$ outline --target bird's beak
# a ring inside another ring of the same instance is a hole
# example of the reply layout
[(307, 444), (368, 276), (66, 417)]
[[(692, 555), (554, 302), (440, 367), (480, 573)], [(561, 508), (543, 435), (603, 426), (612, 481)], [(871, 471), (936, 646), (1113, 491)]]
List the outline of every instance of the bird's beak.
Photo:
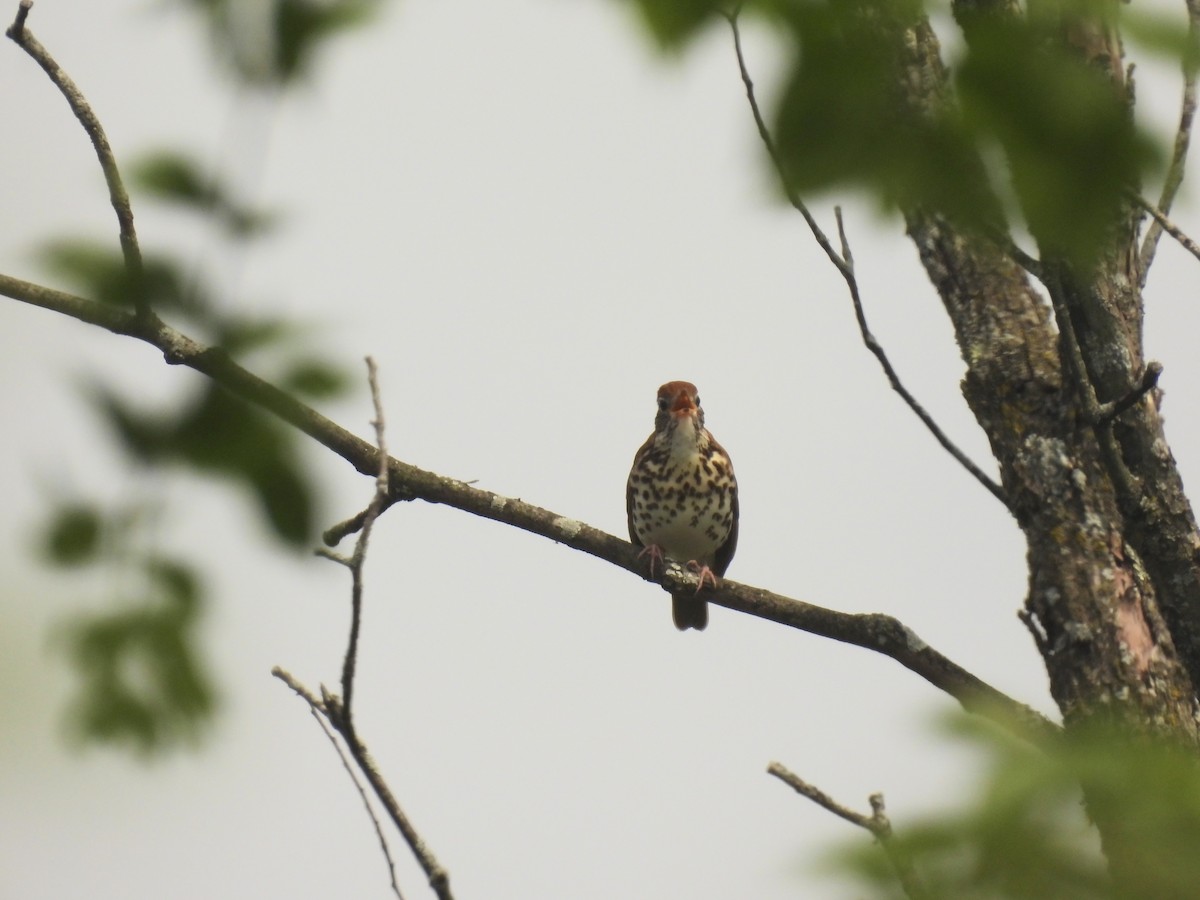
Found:
[(671, 411), (676, 417), (694, 413), (696, 409), (691, 397), (687, 392), (684, 391), (679, 393), (672, 404)]

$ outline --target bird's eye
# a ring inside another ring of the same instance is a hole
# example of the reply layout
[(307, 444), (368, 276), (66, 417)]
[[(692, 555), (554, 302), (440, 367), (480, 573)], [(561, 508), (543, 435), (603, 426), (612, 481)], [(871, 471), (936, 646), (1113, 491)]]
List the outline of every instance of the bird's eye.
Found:
[(664, 397), (659, 397), (657, 402), (659, 409), (664, 411), (668, 408), (669, 402), (668, 398)]
[(700, 398), (698, 394), (696, 394), (694, 398), (694, 401), (696, 406), (700, 406), (701, 404)]

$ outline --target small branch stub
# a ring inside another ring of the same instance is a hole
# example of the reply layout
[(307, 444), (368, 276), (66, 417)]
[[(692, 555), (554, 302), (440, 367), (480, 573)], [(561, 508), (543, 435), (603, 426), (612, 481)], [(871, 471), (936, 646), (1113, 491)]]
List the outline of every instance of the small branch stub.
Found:
[(13, 23), (6, 31), (6, 36), (19, 43), (24, 39), (24, 34), (25, 24), (33, 5), (32, 0), (22, 0), (19, 4), (17, 13)]
[(1136, 404), (1147, 394), (1156, 387), (1163, 371), (1162, 365), (1156, 361), (1152, 361), (1147, 364), (1140, 382), (1123, 397), (1113, 402), (1099, 405), (1096, 411), (1096, 425), (1106, 425)]
[(800, 777), (778, 762), (771, 762), (768, 767), (768, 773), (779, 779), (799, 793), (833, 814), (870, 832), (878, 842), (887, 857), (895, 875), (906, 896), (913, 900), (928, 900), (931, 896), (913, 867), (910, 858), (894, 843), (891, 824), (886, 814), (883, 793), (874, 793), (868, 798), (872, 811), (870, 816), (854, 811), (832, 799), (829, 795)]

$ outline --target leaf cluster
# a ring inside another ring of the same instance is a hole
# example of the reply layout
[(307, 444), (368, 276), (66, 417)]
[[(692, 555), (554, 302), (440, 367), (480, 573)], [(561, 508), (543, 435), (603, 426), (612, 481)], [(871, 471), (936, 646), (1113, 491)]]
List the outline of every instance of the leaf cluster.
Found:
[[(1020, 743), (978, 723), (964, 720), (958, 730), (985, 752), (989, 768), (980, 786), (960, 807), (896, 829), (888, 849), (910, 861), (931, 898), (1041, 900), (1108, 900), (1166, 900), (1193, 897), (1200, 880), (1200, 859), (1193, 850), (1200, 841), (1200, 768), (1192, 750), (1096, 724), (1075, 728), (1060, 745), (1044, 752)], [(883, 854), (859, 841), (836, 854), (835, 868), (859, 876), (874, 897), (904, 897)], [(1102, 848), (1092, 822), (1104, 824), (1105, 844)]]
[(201, 578), (193, 565), (155, 552), (135, 550), (148, 510), (128, 507), (108, 511), (82, 502), (58, 503), (43, 531), (41, 549), (45, 560), (63, 569), (107, 569), (108, 581), (117, 586), (105, 612), (75, 614), (64, 621), (58, 631), (58, 643), (75, 671), (79, 688), (67, 715), (71, 733), (79, 742), (127, 746), (146, 756), (185, 743), (194, 743), (218, 706), (211, 674), (196, 651), (196, 632), (206, 603)]
[(178, 0), (181, 4), (192, 8), (206, 20), (215, 52), (229, 64), (235, 76), (243, 82), (264, 87), (284, 87), (303, 79), (311, 73), (317, 53), (330, 38), (369, 21), (379, 5), (379, 0), (271, 0), (250, 4), (237, 0)]
[[(803, 194), (848, 186), (864, 189), (885, 208), (924, 209), (948, 216), (962, 227), (994, 234), (1021, 220), (1046, 251), (1088, 266), (1123, 217), (1125, 195), (1159, 170), (1166, 156), (1164, 142), (1136, 126), (1132, 112), (1132, 89), (1121, 66), (1119, 34), (1131, 34), (1149, 52), (1194, 68), (1197, 51), (1184, 26), (1114, 2), (1080, 3), (1073, 0), (1044, 0), (1025, 11), (1010, 3), (952, 3), (956, 43), (964, 49), (946, 72), (929, 15), (945, 11), (930, 0), (760, 0), (740, 6), (782, 38), (792, 51), (772, 125), (780, 163), (792, 188)], [(711, 0), (634, 0), (644, 22), (659, 44), (674, 51), (689, 44), (705, 27), (732, 14), (731, 5)], [(912, 77), (938, 79), (942, 102), (922, 106), (912, 103), (903, 85)]]
[[(133, 747), (142, 754), (161, 752), (198, 738), (216, 710), (212, 677), (201, 664), (197, 626), (207, 599), (197, 567), (188, 561), (131, 549), (152, 531), (145, 514), (77, 499), (57, 505), (42, 544), (46, 561), (57, 568), (98, 567), (117, 573), (110, 581), (120, 585), (103, 613), (73, 616), (61, 627), (61, 644), (78, 677), (79, 689), (69, 711), (70, 730), (80, 741)], [(302, 435), (209, 382), (153, 410), (89, 377), (83, 385), (83, 396), (109, 426), (126, 456), (137, 470), (184, 471), (231, 481), (247, 491), (274, 541), (296, 551), (310, 545), (315, 536), (318, 485), (302, 454)], [(139, 293), (160, 317), (187, 322), (188, 331), (236, 359), (251, 356), (284, 389), (310, 399), (328, 399), (341, 393), (349, 382), (342, 369), (306, 348), (304, 328), (281, 317), (244, 315), (221, 302), (188, 260), (168, 254), (143, 254), (141, 272), (129, 267), (119, 249), (90, 240), (58, 239), (48, 243), (41, 254), (48, 267), (97, 301), (133, 310)], [(250, 209), (197, 162), (181, 154), (157, 152), (130, 168), (135, 194), (191, 212), (222, 239), (242, 244), (266, 233), (277, 218)]]

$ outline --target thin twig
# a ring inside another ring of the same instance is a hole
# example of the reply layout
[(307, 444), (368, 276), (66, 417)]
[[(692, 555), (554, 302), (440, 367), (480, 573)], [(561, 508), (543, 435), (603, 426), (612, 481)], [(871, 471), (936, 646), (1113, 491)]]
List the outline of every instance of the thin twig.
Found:
[(390, 502), (390, 458), (387, 451), (385, 419), (375, 360), (369, 356), (365, 359), (374, 412), (376, 474), (374, 495), (362, 516), (362, 523), (353, 553), (347, 558), (324, 548), (318, 548), (317, 554), (350, 568), (352, 578), (352, 609), (350, 630), (341, 677), (341, 698), (322, 688), (322, 701), (317, 701), (277, 667), (272, 671), (307, 700), (314, 713), (319, 712), (345, 742), (347, 748), (377, 797), (408, 844), (438, 897), (447, 900), (451, 897), (448, 874), (439, 864), (399, 805), (363, 742), (359, 738), (353, 719), (352, 704), (363, 603), (363, 571), (372, 528), (378, 516)]
[(40, 42), (27, 30), (26, 21), (33, 4), (31, 0), (21, 0), (15, 20), (5, 34), (38, 63), (66, 99), (73, 113), (91, 140), (100, 164), (119, 225), (119, 238), (126, 269), (130, 279), (135, 310), (142, 316), (149, 312), (148, 299), (145, 293), (143, 262), (134, 225), (133, 214), (128, 194), (124, 186), (113, 152), (100, 121), (77, 86)]
[(1172, 154), (1157, 206), (1162, 216), (1157, 216), (1144, 237), (1137, 260), (1139, 285), (1145, 287), (1161, 234), (1165, 230), (1180, 241), (1179, 234), (1171, 230), (1167, 218), (1184, 178), (1186, 163), (1197, 103), (1197, 81), (1194, 55), (1200, 47), (1200, 0), (1186, 0), (1188, 19), (1187, 46), (1188, 57), (1183, 60), (1183, 88), (1180, 113)]
[(945, 433), (917, 399), (904, 386), (881, 345), (868, 326), (856, 278), (853, 274), (853, 262), (844, 228), (843, 219), (840, 207), (835, 207), (835, 215), (844, 257), (850, 272), (847, 282), (862, 340), (867, 349), (875, 356), (892, 388), (919, 418), (942, 447), (980, 483), (1003, 504), (1008, 507), (1007, 495), (999, 484), (980, 469)]
[(892, 866), (893, 870), (905, 893), (912, 900), (922, 900), (931, 896), (916, 873), (908, 856), (897, 847), (891, 839), (893, 834), (890, 822), (886, 814), (883, 796), (880, 792), (868, 797), (873, 813), (869, 816), (859, 813), (840, 804), (818, 788), (802, 779), (778, 762), (771, 762), (767, 771), (821, 807), (841, 818), (868, 831), (876, 838)]
[(388, 456), (385, 437), (386, 426), (379, 386), (377, 367), (373, 358), (369, 356), (365, 358), (368, 372), (368, 378), (375, 416), (372, 422), (375, 432), (379, 461), (375, 492), (365, 511), (360, 532), (349, 565), (352, 576), (352, 608), (351, 627), (342, 672), (342, 705), (345, 728), (353, 735), (352, 702), (358, 646), (361, 625), (363, 590), (363, 572), (370, 535), (375, 521), (388, 503)]
[(319, 725), (336, 751), (343, 766), (359, 794), (362, 803), (370, 818), (389, 870), (392, 891), (399, 900), (404, 900), (397, 882), (394, 861), (390, 853), (390, 849), (378, 818), (363, 787), (350, 764), (345, 751), (325, 718), (315, 709), (310, 709), (310, 713)]
[(345, 717), (339, 701), (322, 688), (323, 699), (318, 699), (289, 673), (276, 665), (271, 671), (273, 676), (281, 680), (306, 702), (313, 711), (320, 713), (343, 739), (352, 757), (383, 807), (406, 841), (425, 873), (429, 883), (439, 900), (453, 900), (447, 872), (441, 866), (418, 834), (379, 772), (374, 760), (356, 733), (348, 733), (344, 727)]
[(349, 749), (356, 762), (407, 843), (425, 874), (430, 886), (439, 900), (453, 900), (449, 882), (449, 874), (439, 863), (402, 810), (386, 782), (380, 774), (371, 754), (356, 734), (350, 736), (343, 734), (346, 738)]
[[(1143, 198), (1136, 194), (1132, 194), (1133, 201), (1151, 215), (1159, 229), (1167, 233), (1178, 242), (1181, 246), (1195, 257), (1200, 260), (1200, 245), (1175, 225), (1161, 209), (1152, 205)], [(1146, 270), (1142, 270), (1144, 275)]]
[(803, 216), (817, 242), (846, 282), (854, 307), (863, 342), (880, 364), (890, 385), (922, 422), (942, 447), (986, 489), (1009, 509), (1009, 502), (1002, 486), (980, 469), (946, 434), (926, 410), (904, 386), (881, 345), (868, 328), (852, 258), (846, 236), (840, 208), (834, 208), (842, 251), (840, 255), (817, 223), (791, 183), (757, 101), (755, 90), (744, 56), (738, 20), (740, 8), (724, 14), (731, 27), (738, 66), (749, 104), (757, 129), (791, 205)]
[(739, 22), (740, 5), (731, 12), (723, 12), (731, 27), (740, 74), (759, 135), (769, 155), (789, 202), (804, 218), (818, 244), (846, 280), (853, 278), (852, 269), (844, 259), (839, 255), (798, 194), (787, 175), (773, 138), (757, 103), (754, 85), (748, 70), (742, 46)]

